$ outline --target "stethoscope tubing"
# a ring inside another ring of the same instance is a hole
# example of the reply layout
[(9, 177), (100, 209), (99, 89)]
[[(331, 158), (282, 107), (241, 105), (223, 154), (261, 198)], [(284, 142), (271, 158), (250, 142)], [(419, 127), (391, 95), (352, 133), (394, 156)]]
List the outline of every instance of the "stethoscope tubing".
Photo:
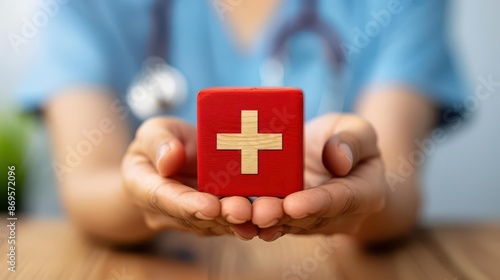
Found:
[[(297, 16), (287, 21), (284, 21), (271, 42), (268, 57), (262, 66), (270, 65), (274, 67), (261, 67), (261, 83), (267, 85), (264, 79), (270, 80), (266, 76), (279, 75), (278, 79), (274, 79), (274, 86), (284, 86), (284, 63), (287, 59), (286, 54), (287, 42), (295, 35), (302, 32), (312, 32), (325, 42), (325, 52), (328, 62), (332, 67), (335, 77), (342, 77), (345, 60), (342, 50), (338, 32), (321, 17), (318, 7), (318, 0), (301, 0), (302, 4)], [(157, 67), (159, 61), (166, 66), (157, 68), (162, 69), (162, 73), (157, 73), (157, 78), (174, 81), (174, 85), (168, 85), (161, 82), (153, 88), (157, 91), (150, 94), (159, 101), (155, 106), (150, 99), (148, 103), (151, 108), (141, 108), (135, 103), (133, 107), (140, 110), (140, 118), (144, 118), (149, 114), (158, 114), (157, 110), (169, 110), (181, 104), (187, 94), (187, 83), (183, 74), (178, 70), (170, 66), (170, 45), (172, 26), (171, 17), (173, 9), (174, 0), (154, 0), (151, 9), (151, 24), (147, 50), (148, 62), (153, 57)], [(137, 91), (138, 85), (145, 84), (141, 79), (148, 76), (141, 72), (131, 88)], [(183, 92), (161, 92), (167, 88), (182, 89)], [(152, 65), (145, 65), (142, 69), (146, 69)], [(342, 95), (342, 105), (344, 100)], [(169, 102), (173, 104), (165, 104)]]

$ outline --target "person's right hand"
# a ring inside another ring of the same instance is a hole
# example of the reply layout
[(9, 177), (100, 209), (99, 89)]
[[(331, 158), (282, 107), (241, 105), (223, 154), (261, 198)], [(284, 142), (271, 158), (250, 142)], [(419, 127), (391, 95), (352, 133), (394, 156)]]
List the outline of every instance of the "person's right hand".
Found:
[(196, 128), (180, 120), (172, 118), (158, 117), (147, 121), (140, 126), (133, 141), (130, 145), (122, 163), (122, 175), (124, 182), (124, 186), (131, 200), (143, 213), (145, 224), (154, 231), (160, 231), (166, 229), (175, 229), (193, 232), (203, 235), (220, 235), (233, 233), (241, 239), (247, 240), (252, 238), (258, 234), (257, 229), (251, 222), (252, 206), (248, 199), (241, 197), (228, 197), (221, 199), (213, 195), (197, 191), (197, 141)]

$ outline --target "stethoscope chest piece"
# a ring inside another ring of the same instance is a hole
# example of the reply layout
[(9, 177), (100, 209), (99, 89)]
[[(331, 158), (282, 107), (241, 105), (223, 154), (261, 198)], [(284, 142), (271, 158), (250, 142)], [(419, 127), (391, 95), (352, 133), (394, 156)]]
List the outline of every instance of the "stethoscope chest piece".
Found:
[(133, 114), (140, 119), (145, 119), (162, 113), (166, 113), (180, 107), (185, 101), (187, 97), (187, 82), (183, 74), (178, 70), (168, 65), (162, 58), (156, 57), (152, 57), (146, 60), (140, 72), (135, 79), (128, 91), (126, 100), (129, 107)]
[[(135, 79), (128, 91), (126, 100), (133, 114), (141, 120), (163, 113), (168, 113), (179, 109), (186, 101), (188, 93), (188, 85), (184, 75), (178, 70), (168, 64), (169, 46), (167, 41), (170, 37), (172, 0), (155, 0), (152, 10), (152, 28), (149, 40), (148, 54), (150, 58), (146, 60), (140, 72)], [(260, 68), (260, 78), (262, 86), (283, 86), (285, 81), (285, 63), (287, 59), (286, 49), (287, 43), (293, 35), (303, 32), (313, 32), (322, 38), (325, 44), (327, 59), (333, 70), (339, 74), (334, 76), (342, 76), (342, 67), (345, 63), (339, 37), (335, 29), (319, 16), (318, 7), (318, 0), (302, 0), (303, 6), (296, 17), (284, 22), (282, 28), (277, 31), (275, 38), (271, 41), (269, 55)], [(342, 100), (338, 102), (343, 108), (343, 100), (342, 89), (334, 90), (341, 95)], [(331, 107), (328, 102), (319, 102), (326, 108)], [(318, 113), (324, 110), (318, 108)], [(340, 86), (341, 82), (335, 83)]]

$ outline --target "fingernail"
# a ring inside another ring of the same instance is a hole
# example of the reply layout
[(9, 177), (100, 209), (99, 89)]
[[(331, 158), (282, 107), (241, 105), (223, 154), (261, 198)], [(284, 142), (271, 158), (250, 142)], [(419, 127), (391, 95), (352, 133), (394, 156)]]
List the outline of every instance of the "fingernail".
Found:
[(201, 220), (206, 220), (206, 221), (215, 219), (207, 216), (206, 216), (200, 212), (196, 212), (195, 215), (195, 217)]
[(273, 220), (267, 224), (262, 226), (259, 227), (261, 228), (268, 228), (275, 225), (279, 222), (279, 219), (275, 219)]
[(227, 222), (234, 224), (241, 224), (247, 222), (244, 220), (237, 219), (233, 217), (230, 215), (229, 214), (226, 218)]
[(281, 232), (277, 232), (274, 237), (270, 240), (269, 241), (269, 242), (274, 241), (281, 237), (282, 235), (283, 237), (283, 233)]
[(158, 162), (167, 152), (171, 150), (171, 146), (167, 144), (162, 144), (158, 149), (155, 161), (157, 165), (158, 163)]
[(233, 234), (238, 238), (241, 240), (245, 241), (249, 241), (252, 239), (248, 239), (241, 236), (237, 231), (233, 230)]
[(344, 155), (348, 160), (351, 165), (353, 162), (353, 154), (351, 149), (347, 144), (343, 143), (342, 143), (338, 146), (341, 151), (342, 151)]

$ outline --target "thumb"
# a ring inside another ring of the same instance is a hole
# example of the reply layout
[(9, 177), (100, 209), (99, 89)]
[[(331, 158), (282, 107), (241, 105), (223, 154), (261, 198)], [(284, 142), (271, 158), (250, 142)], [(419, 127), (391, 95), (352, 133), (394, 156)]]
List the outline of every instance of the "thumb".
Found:
[(146, 121), (138, 130), (134, 142), (136, 142), (136, 150), (145, 156), (157, 170), (162, 177), (167, 177), (180, 172), (187, 174), (196, 174), (196, 129), (192, 126), (180, 120), (169, 118), (156, 118)]
[(349, 115), (341, 118), (338, 125), (331, 136), (326, 142), (323, 149), (322, 158), (323, 164), (328, 171), (335, 175), (344, 176), (348, 174), (359, 162), (371, 157), (378, 156), (379, 153), (375, 131), (369, 122), (357, 116)]

